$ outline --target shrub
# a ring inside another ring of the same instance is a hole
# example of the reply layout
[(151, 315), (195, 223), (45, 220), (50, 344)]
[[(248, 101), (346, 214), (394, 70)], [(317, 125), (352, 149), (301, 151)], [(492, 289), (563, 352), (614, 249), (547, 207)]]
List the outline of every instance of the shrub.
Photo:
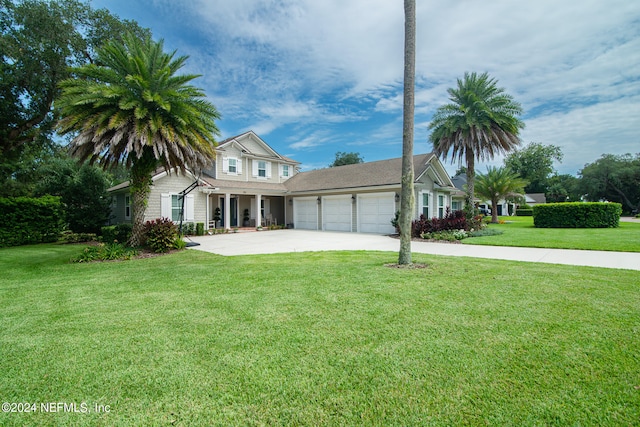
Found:
[(533, 211), (532, 207), (531, 209), (518, 208), (517, 210), (516, 208), (516, 216), (533, 216)]
[(186, 244), (187, 244), (184, 240), (179, 237), (175, 241), (173, 249), (181, 250), (186, 248)]
[(131, 235), (132, 229), (132, 225), (128, 223), (122, 223), (112, 226), (106, 226), (101, 228), (102, 237), (102, 241), (106, 243), (111, 243), (116, 242), (127, 243)]
[(187, 222), (182, 224), (182, 235), (194, 235), (195, 233), (195, 224), (191, 222)]
[(533, 211), (534, 226), (541, 228), (610, 228), (619, 226), (619, 221), (622, 210), (621, 204), (615, 203), (589, 202), (591, 203), (573, 202), (571, 203), (553, 203), (538, 205), (534, 206)]
[(61, 236), (61, 240), (66, 243), (72, 243), (89, 242), (97, 240), (97, 235), (93, 233), (75, 233), (70, 230), (65, 230)]
[(146, 245), (155, 252), (165, 252), (175, 248), (177, 240), (179, 239), (177, 226), (168, 218), (159, 218), (155, 220), (145, 222), (144, 231), (146, 238)]
[(138, 251), (133, 248), (128, 247), (120, 243), (101, 243), (96, 246), (90, 246), (85, 248), (81, 254), (71, 259), (71, 261), (77, 263), (97, 261), (116, 260), (130, 259), (138, 254)]
[(447, 230), (445, 231), (440, 231), (422, 234), (421, 237), (424, 239), (428, 239), (448, 241), (459, 241), (469, 236), (465, 230)]
[(196, 234), (197, 236), (201, 236), (204, 235), (204, 223), (200, 222), (199, 221), (196, 225)]
[(40, 198), (19, 197), (15, 198), (0, 198), (0, 212), (2, 212), (2, 221), (0, 221), (0, 247), (13, 246), (57, 241), (64, 226), (64, 210), (59, 198), (51, 196), (45, 196)]
[(390, 221), (392, 226), (395, 228), (397, 234), (400, 234), (399, 221), (399, 219), (400, 211), (396, 211), (394, 218)]
[(494, 229), (486, 228), (487, 229), (482, 229), (478, 230), (470, 231), (467, 233), (468, 237), (479, 237), (488, 236), (499, 235), (503, 234), (503, 231)]
[(422, 214), (419, 219), (412, 222), (412, 236), (419, 237), (426, 233), (430, 233), (442, 231), (459, 230), (464, 230), (468, 231), (474, 229), (481, 229), (485, 226), (482, 222), (482, 216), (477, 216), (471, 219), (467, 219), (463, 211), (450, 211), (448, 207), (444, 218), (436, 218), (428, 219)]

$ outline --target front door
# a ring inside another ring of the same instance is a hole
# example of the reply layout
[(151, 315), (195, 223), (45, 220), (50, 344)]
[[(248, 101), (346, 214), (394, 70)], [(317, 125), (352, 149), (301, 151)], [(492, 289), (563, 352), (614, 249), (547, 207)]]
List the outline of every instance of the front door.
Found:
[[(238, 227), (238, 199), (233, 196), (230, 200), (230, 209), (231, 213), (230, 220), (230, 227)], [(225, 224), (225, 214), (226, 216), (225, 208), (224, 197), (220, 197), (219, 201), (219, 205), (221, 208), (222, 216), (221, 220), (221, 224)]]

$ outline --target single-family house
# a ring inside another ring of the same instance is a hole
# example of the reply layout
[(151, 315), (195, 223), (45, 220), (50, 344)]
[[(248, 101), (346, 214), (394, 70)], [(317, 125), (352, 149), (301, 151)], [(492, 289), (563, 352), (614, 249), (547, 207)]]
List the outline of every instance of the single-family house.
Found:
[[(277, 153), (254, 132), (250, 131), (221, 142), (216, 149), (217, 157), (211, 167), (199, 172), (185, 175), (175, 172), (158, 171), (153, 178), (153, 183), (144, 220), (165, 217), (178, 221), (183, 207), (181, 193), (189, 191), (184, 198), (183, 221), (204, 223), (206, 228), (220, 227), (229, 228), (270, 224), (277, 224), (302, 229), (355, 232), (394, 233), (391, 222), (399, 208), (399, 195), (401, 191), (401, 158), (334, 167), (303, 172), (299, 171), (299, 163)], [(463, 194), (456, 189), (438, 158), (431, 153), (414, 155), (414, 188), (416, 200), (415, 216), (444, 217), (447, 208), (454, 210), (462, 208)], [(114, 197), (114, 222), (125, 222), (131, 219), (131, 198), (129, 192), (129, 183), (125, 182), (108, 190)], [(220, 222), (214, 220), (216, 212), (220, 212)]]

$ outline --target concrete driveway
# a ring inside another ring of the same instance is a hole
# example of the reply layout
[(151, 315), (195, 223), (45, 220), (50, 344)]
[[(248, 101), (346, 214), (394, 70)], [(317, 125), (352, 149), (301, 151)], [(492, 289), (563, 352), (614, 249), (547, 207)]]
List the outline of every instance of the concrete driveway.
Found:
[[(188, 239), (201, 245), (190, 248), (226, 256), (316, 251), (357, 250), (399, 252), (399, 240), (390, 236), (373, 234), (296, 230), (273, 230), (271, 231), (234, 233), (211, 236), (192, 237)], [(422, 242), (412, 242), (412, 252), (439, 255), (469, 257), (558, 264), (602, 267), (609, 268), (640, 270), (640, 253), (554, 249), (525, 248)]]

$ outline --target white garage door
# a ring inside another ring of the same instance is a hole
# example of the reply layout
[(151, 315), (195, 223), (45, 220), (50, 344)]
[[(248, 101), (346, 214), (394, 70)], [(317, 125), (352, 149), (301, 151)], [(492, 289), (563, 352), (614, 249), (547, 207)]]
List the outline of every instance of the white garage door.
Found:
[(396, 232), (390, 222), (394, 217), (396, 209), (395, 204), (395, 193), (376, 193), (369, 195), (358, 195), (358, 231), (363, 232), (385, 234), (391, 234)]
[(322, 208), (323, 230), (330, 231), (352, 231), (352, 200), (350, 195), (344, 196), (322, 197)]
[(318, 220), (318, 213), (317, 198), (294, 198), (294, 227), (297, 229), (317, 230)]

